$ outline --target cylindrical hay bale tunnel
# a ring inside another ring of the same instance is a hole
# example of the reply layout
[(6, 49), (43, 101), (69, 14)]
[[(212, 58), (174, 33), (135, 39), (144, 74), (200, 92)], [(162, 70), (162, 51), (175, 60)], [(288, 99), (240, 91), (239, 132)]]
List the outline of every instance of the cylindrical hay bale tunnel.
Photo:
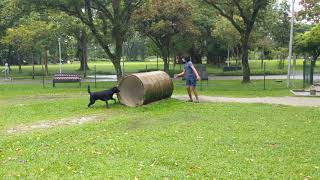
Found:
[(153, 72), (141, 73), (137, 73), (129, 75), (123, 78), (120, 82), (118, 87), (120, 91), (119, 95), (119, 99), (121, 103), (127, 106), (133, 107), (140, 106), (146, 104), (163, 99), (171, 97), (173, 90), (173, 83), (168, 74), (162, 71), (155, 71)]

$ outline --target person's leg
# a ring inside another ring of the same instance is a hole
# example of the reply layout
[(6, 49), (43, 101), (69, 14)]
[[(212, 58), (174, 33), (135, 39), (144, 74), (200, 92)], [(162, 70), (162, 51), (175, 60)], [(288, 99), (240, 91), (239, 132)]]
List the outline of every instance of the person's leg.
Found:
[(186, 79), (186, 85), (189, 98), (189, 100), (187, 101), (192, 102), (193, 101), (192, 97), (191, 88), (191, 83), (190, 79)]
[(197, 80), (196, 79), (192, 79), (191, 85), (191, 89), (193, 92), (196, 98), (196, 102), (199, 102), (198, 93), (196, 89), (197, 84)]
[(196, 98), (196, 102), (199, 102), (198, 93), (196, 89), (196, 86), (192, 86), (192, 90)]
[(191, 91), (191, 87), (189, 86), (187, 86), (187, 90), (189, 97), (189, 101), (192, 102), (193, 100)]

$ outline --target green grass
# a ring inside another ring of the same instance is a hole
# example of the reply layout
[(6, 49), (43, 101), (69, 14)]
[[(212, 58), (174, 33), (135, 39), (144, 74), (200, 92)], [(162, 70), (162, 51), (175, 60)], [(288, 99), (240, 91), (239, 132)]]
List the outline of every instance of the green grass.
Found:
[[(118, 106), (104, 112), (106, 121), (78, 126), (59, 128), (43, 131), (13, 136), (4, 136), (0, 141), (2, 145), (0, 149), (0, 173), (3, 178), (27, 178), (36, 179), (51, 178), (55, 179), (66, 178), (136, 178), (180, 179), (188, 177), (196, 179), (208, 177), (212, 177), (232, 179), (237, 178), (250, 179), (275, 178), (284, 179), (288, 178), (299, 179), (310, 176), (315, 178), (319, 176), (319, 137), (318, 130), (320, 125), (318, 120), (320, 113), (319, 109), (275, 106), (266, 105), (224, 104), (192, 104), (171, 100), (167, 100), (158, 103), (135, 109)], [(75, 102), (70, 106), (75, 106)]]
[[(207, 81), (203, 81), (202, 84), (198, 82), (198, 90), (201, 95), (219, 96), (234, 97), (267, 97), (288, 96), (292, 96), (292, 93), (288, 90), (286, 80), (279, 82), (272, 80), (266, 80), (266, 89), (264, 90), (264, 80), (255, 80), (248, 84), (244, 84), (239, 80), (210, 80), (207, 85)], [(184, 81), (175, 81), (175, 94), (186, 94), (185, 83)], [(303, 85), (301, 81), (295, 81), (295, 89), (301, 89)]]
[[(132, 73), (146, 71), (146, 69), (151, 70), (157, 70), (157, 62), (153, 60), (154, 61), (138, 62), (125, 62), (125, 67), (124, 69), (125, 73)], [(90, 69), (87, 73), (90, 75), (94, 75), (94, 67), (96, 64), (97, 70), (97, 74), (115, 74), (114, 68), (111, 62), (107, 61), (90, 61), (89, 64)], [(266, 60), (266, 75), (272, 75), (287, 74), (287, 65), (286, 63), (283, 70), (278, 68), (279, 60)], [(215, 65), (207, 65), (207, 67), (209, 74), (221, 76), (242, 75), (242, 71), (223, 72), (223, 68)], [(17, 66), (12, 66), (12, 76), (15, 78), (30, 78), (32, 75), (32, 66), (28, 65), (22, 67), (22, 71), (20, 74)], [(261, 60), (250, 60), (249, 62), (251, 70), (251, 75), (262, 75), (265, 73), (261, 67)], [(62, 71), (66, 73), (75, 73), (82, 74), (83, 72), (78, 70), (80, 66), (79, 62), (75, 62), (72, 64), (63, 64)], [(56, 64), (49, 64), (49, 74), (52, 75), (60, 71), (59, 70), (60, 66)], [(180, 72), (184, 65), (178, 65), (174, 68), (172, 64), (170, 64), (170, 68), (171, 74)], [(35, 75), (40, 76), (43, 74), (42, 67), (39, 65), (35, 65)], [(301, 60), (297, 61), (296, 71), (302, 74), (303, 61)], [(159, 62), (158, 69), (163, 70), (163, 64), (160, 59)], [(319, 73), (320, 69), (318, 66), (315, 69), (315, 73)], [(235, 60), (230, 63), (235, 64)], [(5, 75), (1, 74), (0, 78)], [(0, 69), (4, 68), (0, 66)]]
[[(319, 143), (320, 112), (319, 108), (290, 107), (286, 106), (253, 104), (243, 104), (205, 103), (195, 104), (169, 99), (137, 108), (130, 108), (112, 104), (110, 109), (106, 109), (104, 102), (97, 102), (93, 108), (86, 108), (88, 98), (85, 89), (76, 88), (74, 84), (62, 84), (57, 88), (47, 87), (43, 89), (40, 85), (0, 85), (0, 153), (0, 179), (26, 178), (31, 179), (86, 179), (90, 178), (143, 179), (183, 179), (188, 177), (194, 179), (212, 178), (227, 179), (302, 179), (308, 177), (316, 178), (320, 176), (320, 150)], [(282, 84), (278, 84), (273, 81), (268, 81), (269, 87), (274, 90), (260, 91), (262, 81), (255, 81), (250, 85), (241, 84), (240, 81), (211, 81), (209, 89), (200, 92), (210, 95), (243, 96), (281, 96), (288, 92)], [(21, 124), (28, 124), (34, 122), (50, 121), (87, 116), (99, 113), (100, 121), (81, 125), (68, 126), (13, 135), (7, 134), (4, 129)], [(186, 94), (179, 80), (176, 84), (175, 94)], [(112, 86), (112, 83), (99, 83), (97, 90)]]
[[(78, 88), (78, 84), (58, 84), (57, 88), (53, 88), (51, 84), (46, 84), (44, 89), (41, 83), (40, 84), (24, 85), (11, 84), (5, 85), (0, 85), (0, 112), (5, 118), (0, 121), (0, 128), (14, 125), (20, 123), (26, 123), (43, 120), (58, 119), (66, 117), (79, 116), (95, 113), (96, 112), (86, 108), (86, 104), (88, 103), (87, 87), (87, 83), (83, 84), (82, 89)], [(198, 90), (200, 95), (235, 97), (264, 97), (268, 96), (272, 97), (285, 96), (292, 96), (291, 92), (286, 87), (286, 81), (278, 82), (271, 80), (266, 80), (266, 90), (263, 90), (263, 81), (259, 80), (248, 84), (242, 84), (240, 80), (222, 81), (209, 81), (208, 86), (204, 81), (202, 87), (199, 85)], [(174, 82), (175, 88), (174, 93), (175, 95), (186, 94), (185, 82), (179, 80)], [(92, 83), (91, 85), (92, 91), (96, 91), (109, 88), (116, 85), (115, 83), (112, 82), (108, 83), (97, 83), (98, 88), (96, 89)], [(100, 107), (105, 107), (104, 103), (100, 101)]]

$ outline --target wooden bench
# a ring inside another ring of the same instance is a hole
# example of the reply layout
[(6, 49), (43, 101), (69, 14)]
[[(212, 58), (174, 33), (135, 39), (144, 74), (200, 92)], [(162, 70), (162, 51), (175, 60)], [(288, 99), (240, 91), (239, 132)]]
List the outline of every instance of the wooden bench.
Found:
[(58, 83), (66, 83), (79, 82), (80, 88), (81, 86), (81, 79), (80, 75), (72, 74), (62, 74), (58, 73), (60, 74), (55, 74), (53, 78), (53, 87), (55, 87), (55, 84)]
[(223, 72), (232, 71), (238, 71), (243, 69), (239, 66), (226, 66), (224, 67), (223, 68)]

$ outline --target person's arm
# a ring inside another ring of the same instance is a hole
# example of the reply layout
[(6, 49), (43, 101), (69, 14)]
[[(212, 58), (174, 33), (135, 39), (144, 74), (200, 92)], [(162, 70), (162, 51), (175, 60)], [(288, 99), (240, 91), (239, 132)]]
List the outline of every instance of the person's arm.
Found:
[(194, 72), (198, 81), (199, 80), (201, 79), (196, 69), (192, 64), (191, 67)]
[(184, 71), (180, 73), (175, 76), (175, 78), (177, 78), (183, 76), (185, 74), (185, 70), (182, 70)]

